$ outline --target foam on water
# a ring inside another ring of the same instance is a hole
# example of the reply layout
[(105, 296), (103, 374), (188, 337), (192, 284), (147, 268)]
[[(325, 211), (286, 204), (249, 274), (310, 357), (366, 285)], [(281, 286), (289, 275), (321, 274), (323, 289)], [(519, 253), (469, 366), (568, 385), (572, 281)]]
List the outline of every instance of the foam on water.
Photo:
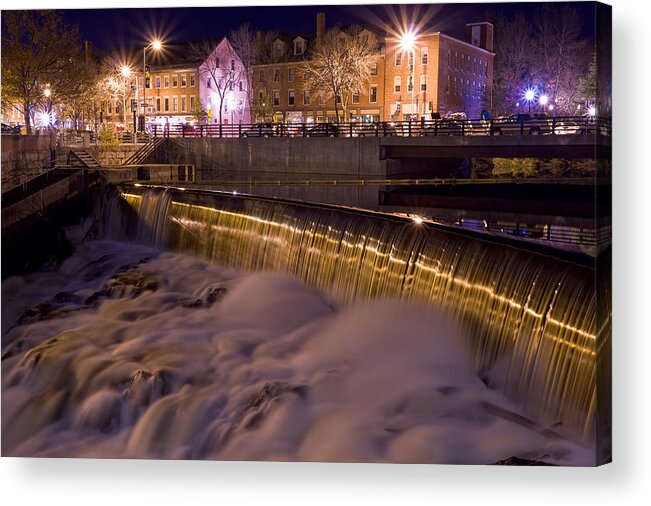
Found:
[(593, 465), (595, 449), (560, 437), (531, 419), (502, 394), (487, 387), (473, 369), (465, 337), (454, 322), (432, 308), (386, 300), (342, 309), (294, 278), (271, 273), (243, 275), (180, 254), (162, 253), (150, 248), (101, 241), (87, 243), (58, 269), (3, 281), (2, 455), (270, 460), (461, 463), (491, 463), (513, 456), (568, 465)]

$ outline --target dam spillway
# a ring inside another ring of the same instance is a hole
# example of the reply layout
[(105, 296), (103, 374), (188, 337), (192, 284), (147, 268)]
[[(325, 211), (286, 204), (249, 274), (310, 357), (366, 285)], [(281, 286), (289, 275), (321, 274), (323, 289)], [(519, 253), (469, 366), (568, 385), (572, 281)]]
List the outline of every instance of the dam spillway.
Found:
[(327, 293), (340, 305), (380, 298), (411, 299), (433, 303), (462, 323), (470, 337), (473, 361), (480, 375), (489, 374), (498, 387), (525, 407), (568, 433), (586, 440), (598, 439), (609, 417), (610, 325), (610, 299), (597, 300), (597, 290), (609, 286), (609, 270), (596, 275), (595, 258), (535, 251), (517, 242), (512, 243), (392, 216), (346, 208), (169, 187), (123, 185), (105, 201), (104, 222), (107, 237), (146, 244), (189, 254), (216, 264), (247, 272), (269, 270), (290, 274)]

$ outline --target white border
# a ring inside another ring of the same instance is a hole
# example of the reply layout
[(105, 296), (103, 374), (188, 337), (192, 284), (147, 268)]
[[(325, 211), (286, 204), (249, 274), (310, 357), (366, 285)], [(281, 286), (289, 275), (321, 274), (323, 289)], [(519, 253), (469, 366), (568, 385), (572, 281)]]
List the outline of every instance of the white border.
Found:
[[(649, 105), (651, 89), (649, 47), (649, 3), (645, 0), (613, 0), (614, 14), (614, 174), (614, 390), (614, 464), (597, 469), (368, 465), (100, 460), (62, 459), (0, 459), (0, 500), (5, 504), (54, 504), (85, 505), (217, 503), (221, 504), (308, 505), (361, 504), (365, 505), (450, 504), (502, 505), (517, 504), (538, 505), (647, 504), (651, 496), (650, 449), (651, 418), (649, 409), (651, 365), (649, 321), (651, 246), (650, 180)], [(57, 7), (77, 8), (100, 7), (133, 7), (133, 1), (54, 1)], [(2, 8), (53, 8), (49, 1), (12, 0)], [(137, 0), (140, 7), (187, 6), (177, 0)], [(193, 6), (235, 5), (231, 2), (191, 0)], [(310, 2), (271, 1), (257, 0), (255, 5), (306, 4)], [(350, 1), (326, 3), (361, 3)]]

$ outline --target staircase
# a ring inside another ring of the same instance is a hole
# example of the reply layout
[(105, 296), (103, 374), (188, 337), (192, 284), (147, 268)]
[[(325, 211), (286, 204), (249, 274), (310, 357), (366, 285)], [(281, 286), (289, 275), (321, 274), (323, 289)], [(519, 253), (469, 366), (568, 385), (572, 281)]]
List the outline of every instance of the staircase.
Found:
[(125, 161), (123, 165), (140, 165), (146, 163), (148, 158), (167, 140), (164, 138), (158, 138), (153, 141), (146, 144)]
[(100, 168), (101, 166), (97, 160), (90, 154), (86, 150), (75, 148), (71, 148), (67, 160), (67, 165), (75, 167), (94, 168)]

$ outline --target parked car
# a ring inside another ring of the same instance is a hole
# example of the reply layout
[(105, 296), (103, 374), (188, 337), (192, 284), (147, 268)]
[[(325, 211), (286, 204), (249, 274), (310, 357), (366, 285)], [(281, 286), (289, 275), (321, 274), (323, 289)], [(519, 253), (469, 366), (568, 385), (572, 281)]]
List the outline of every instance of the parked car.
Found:
[(1, 132), (2, 134), (15, 135), (19, 135), (21, 132), (21, 127), (22, 126), (18, 125), (13, 126), (8, 124), (2, 123), (1, 126)]
[(566, 120), (568, 121), (557, 121), (554, 126), (554, 134), (559, 135), (573, 135), (580, 134), (584, 126), (575, 121)]
[(371, 123), (362, 123), (356, 124), (353, 128), (353, 135), (358, 137), (387, 136), (395, 136), (399, 135), (397, 130), (394, 125), (388, 122), (375, 122)]
[(337, 137), (342, 136), (342, 132), (338, 126), (331, 123), (320, 123), (309, 129), (306, 133), (306, 137)]
[(537, 135), (551, 133), (552, 121), (546, 113), (522, 113), (511, 115), (507, 117), (499, 117), (493, 120), (490, 132), (491, 135)]
[(271, 123), (258, 123), (260, 124), (252, 125), (249, 129), (242, 131), (241, 137), (270, 137), (274, 136), (274, 125)]

